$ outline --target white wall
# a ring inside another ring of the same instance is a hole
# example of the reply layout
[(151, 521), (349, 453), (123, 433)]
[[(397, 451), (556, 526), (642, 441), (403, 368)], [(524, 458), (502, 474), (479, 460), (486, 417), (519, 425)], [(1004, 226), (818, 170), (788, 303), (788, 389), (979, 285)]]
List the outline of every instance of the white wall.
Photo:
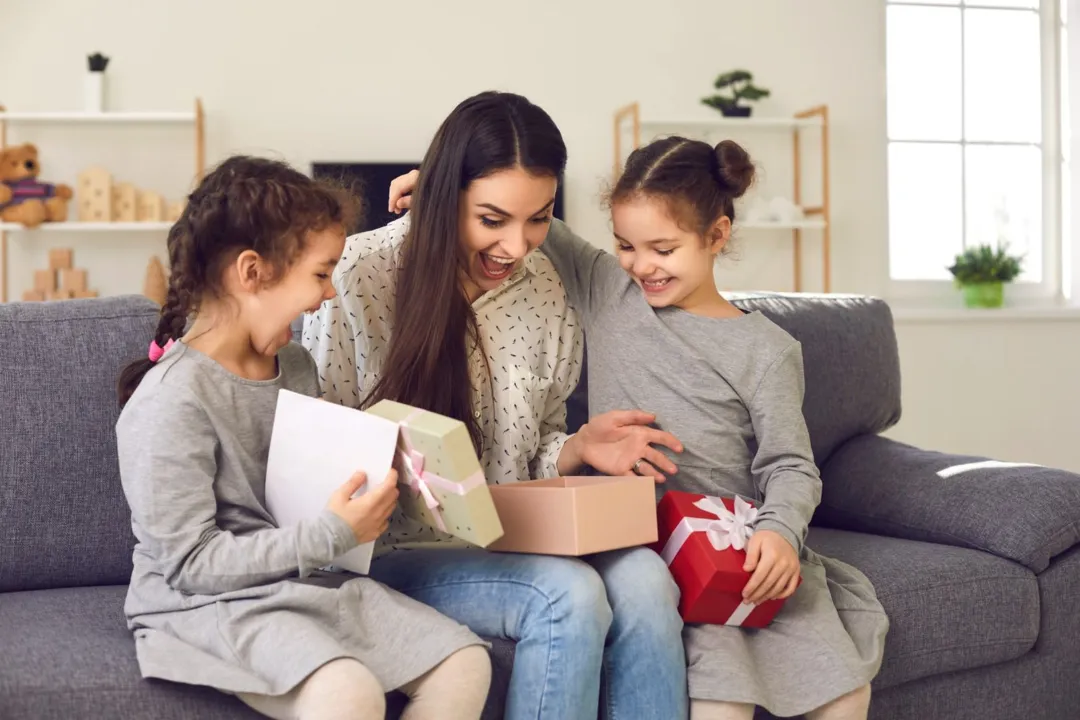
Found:
[[(0, 44), (0, 102), (13, 110), (78, 109), (86, 54), (99, 50), (109, 56), (110, 109), (186, 109), (200, 96), (208, 112), (207, 147), (210, 162), (236, 151), (278, 154), (306, 170), (313, 160), (399, 160), (420, 157), (438, 123), (460, 99), (486, 88), (522, 92), (547, 109), (562, 129), (570, 152), (567, 182), (568, 219), (579, 233), (600, 245), (608, 244), (608, 224), (597, 197), (612, 163), (612, 111), (635, 99), (656, 116), (711, 116), (698, 102), (718, 72), (744, 66), (774, 93), (754, 112), (781, 115), (824, 102), (830, 106), (834, 290), (882, 294), (887, 276), (883, 8), (880, 0), (725, 0), (524, 3), (498, 0), (392, 2), (208, 0), (160, 3), (8, 0), (3, 7), (6, 42)], [(1080, 470), (1080, 447), (1070, 441), (1079, 406), (1066, 397), (1077, 386), (1066, 361), (1080, 348), (1074, 324), (966, 324), (900, 325), (906, 417), (892, 435), (937, 447), (1054, 463)], [(49, 128), (11, 128), (8, 142), (30, 139), (41, 144), (47, 179), (71, 182), (82, 167), (99, 161), (126, 178), (177, 196), (191, 178), (191, 132), (182, 128), (127, 129), (115, 127)], [(73, 246), (77, 264), (89, 268), (91, 284), (107, 294), (139, 291), (148, 255), (164, 252), (161, 234), (119, 236), (11, 234), (11, 295), (20, 296), (51, 245)], [(739, 258), (721, 272), (732, 288), (788, 289), (792, 278), (788, 233), (745, 232), (739, 240)], [(741, 137), (760, 161), (764, 191), (787, 193), (790, 185), (790, 146), (783, 134)], [(807, 239), (807, 278), (817, 277), (817, 233)], [(971, 343), (986, 337), (996, 350), (973, 352)]]

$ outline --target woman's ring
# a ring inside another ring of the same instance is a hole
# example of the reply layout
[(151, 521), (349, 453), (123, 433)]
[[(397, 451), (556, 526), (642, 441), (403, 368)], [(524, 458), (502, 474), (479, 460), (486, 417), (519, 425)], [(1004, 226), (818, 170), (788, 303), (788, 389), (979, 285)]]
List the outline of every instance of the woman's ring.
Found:
[(639, 468), (640, 465), (643, 461), (643, 459), (639, 459), (632, 465), (632, 469), (635, 474), (641, 474)]

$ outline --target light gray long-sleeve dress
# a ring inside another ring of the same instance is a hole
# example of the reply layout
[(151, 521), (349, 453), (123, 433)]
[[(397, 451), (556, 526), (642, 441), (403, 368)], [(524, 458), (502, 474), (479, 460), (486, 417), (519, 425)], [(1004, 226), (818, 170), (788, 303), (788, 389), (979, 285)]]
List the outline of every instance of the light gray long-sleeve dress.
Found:
[(368, 578), (318, 570), (357, 544), (348, 523), (331, 512), (289, 528), (278, 528), (265, 507), (265, 472), (279, 388), (314, 396), (318, 387), (314, 360), (295, 342), (278, 352), (278, 378), (255, 382), (234, 375), (205, 355), (179, 342), (150, 370), (120, 415), (116, 428), (121, 479), (131, 510), (135, 537), (134, 566), (125, 609), (143, 676), (212, 687), (223, 691), (277, 695), (287, 693), (320, 666), (336, 658), (351, 657), (363, 663), (389, 692), (422, 675), (460, 648), (484, 642), (459, 623)]
[(852, 566), (818, 555), (804, 545), (808, 524), (820, 498), (820, 480), (802, 410), (804, 386), (801, 347), (790, 335), (759, 312), (729, 319), (707, 318), (675, 308), (653, 309), (613, 255), (591, 246), (555, 220), (542, 248), (560, 273), (570, 301), (583, 317), (587, 347), (590, 415), (624, 409), (639, 409), (656, 414), (658, 427), (674, 434), (684, 444), (684, 453), (670, 455), (680, 470), (662, 488), (720, 496), (740, 495), (761, 505), (755, 529), (776, 531), (799, 552), (803, 583), (766, 629), (747, 629), (717, 625), (687, 624), (683, 633), (687, 650), (689, 690), (691, 698), (756, 704), (781, 717), (803, 714), (868, 683), (879, 671), (889, 622), (868, 579)]

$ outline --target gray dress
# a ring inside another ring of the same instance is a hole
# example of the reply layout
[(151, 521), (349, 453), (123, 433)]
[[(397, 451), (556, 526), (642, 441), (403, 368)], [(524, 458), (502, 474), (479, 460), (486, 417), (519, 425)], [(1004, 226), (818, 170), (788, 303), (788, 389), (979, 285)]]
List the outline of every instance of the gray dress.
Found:
[(801, 346), (787, 333), (758, 312), (727, 320), (697, 316), (676, 308), (651, 309), (640, 290), (611, 255), (587, 244), (556, 221), (542, 247), (560, 273), (570, 301), (583, 317), (587, 347), (590, 415), (631, 407), (656, 414), (659, 427), (674, 434), (684, 444), (684, 453), (671, 456), (680, 470), (665, 487), (710, 495), (740, 495), (761, 504), (756, 529), (775, 531), (787, 539), (799, 553), (803, 583), (766, 629), (746, 629), (716, 625), (689, 624), (684, 628), (690, 697), (697, 699), (752, 703), (782, 717), (803, 714), (868, 683), (879, 670), (889, 623), (868, 579), (852, 566), (818, 555), (804, 545), (808, 524), (820, 498), (820, 481), (802, 411), (803, 383)]
[(314, 396), (318, 388), (313, 359), (295, 342), (278, 352), (278, 378), (255, 382), (233, 375), (209, 357), (183, 344), (176, 344), (145, 377), (120, 416), (116, 427), (122, 485), (130, 506), (135, 537), (134, 567), (125, 607), (129, 628), (133, 631), (142, 675), (233, 692), (283, 695), (327, 661), (349, 656), (366, 665), (388, 692), (420, 676), (462, 647), (484, 643), (464, 626), (370, 579), (318, 570), (357, 544), (349, 525), (331, 512), (293, 527), (278, 528), (264, 506), (265, 469), (279, 388)]

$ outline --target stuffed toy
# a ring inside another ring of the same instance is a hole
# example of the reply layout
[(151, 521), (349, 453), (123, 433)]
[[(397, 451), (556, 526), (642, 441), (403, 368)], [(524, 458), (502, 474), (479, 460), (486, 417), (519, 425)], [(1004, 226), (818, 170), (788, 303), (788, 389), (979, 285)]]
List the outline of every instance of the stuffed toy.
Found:
[(66, 220), (68, 202), (73, 196), (72, 189), (68, 185), (44, 183), (37, 179), (40, 169), (37, 147), (28, 143), (0, 150), (0, 221), (20, 223), (28, 227), (35, 227), (43, 222), (61, 222)]

